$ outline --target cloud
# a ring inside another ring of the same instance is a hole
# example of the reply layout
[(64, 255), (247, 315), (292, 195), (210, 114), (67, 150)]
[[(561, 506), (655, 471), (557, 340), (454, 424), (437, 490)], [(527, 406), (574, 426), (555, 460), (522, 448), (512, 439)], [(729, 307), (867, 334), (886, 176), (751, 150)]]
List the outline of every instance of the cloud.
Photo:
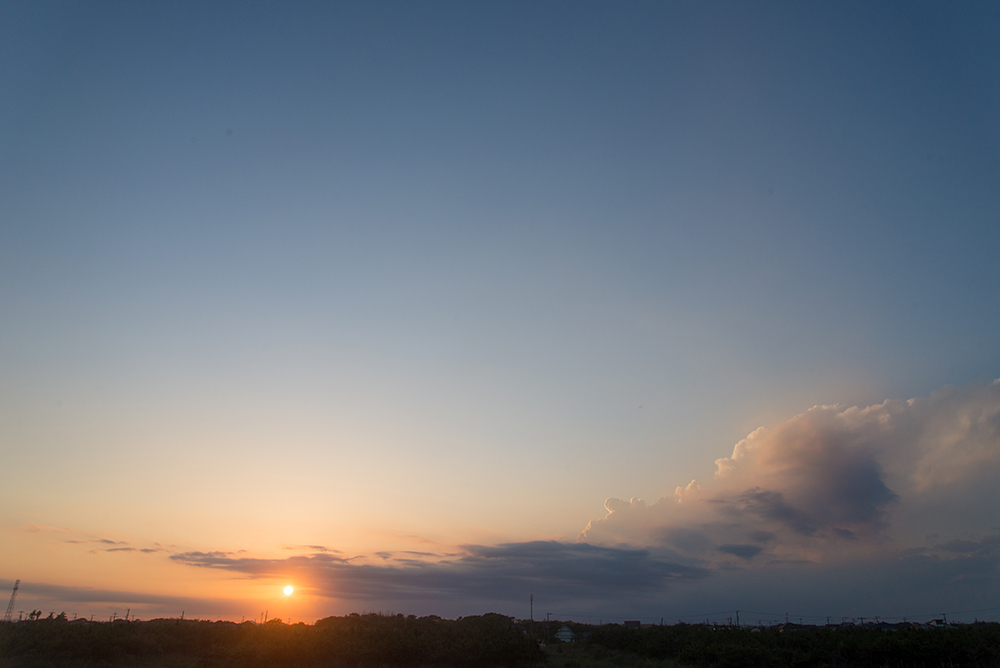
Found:
[(714, 479), (676, 487), (674, 495), (649, 504), (640, 499), (607, 499), (605, 517), (590, 521), (580, 538), (592, 543), (667, 546), (684, 555), (719, 562), (735, 556), (743, 562), (819, 561), (923, 546), (928, 535), (965, 540), (1000, 523), (1000, 497), (996, 496), (994, 480), (1000, 472), (1000, 382), (943, 388), (926, 397), (901, 401), (892, 400), (868, 407), (817, 406), (779, 425), (758, 429), (736, 444), (730, 456), (717, 459)]
[[(296, 545), (282, 558), (258, 558), (245, 551), (184, 551), (170, 555), (172, 563), (194, 569), (210, 569), (249, 579), (292, 581), (300, 593), (316, 597), (325, 613), (390, 609), (455, 616), (493, 610), (526, 617), (528, 596), (564, 618), (641, 618), (707, 610), (777, 610), (809, 615), (912, 617), (969, 609), (969, 619), (1000, 597), (1000, 500), (994, 487), (1000, 472), (1000, 382), (939, 389), (927, 397), (865, 407), (817, 406), (785, 422), (755, 430), (717, 461), (713, 479), (679, 484), (672, 494), (650, 504), (639, 498), (606, 500), (606, 516), (591, 521), (576, 542), (539, 541), (397, 551), (352, 557), (320, 545)], [(127, 543), (89, 537), (101, 550), (134, 551)]]
[[(249, 578), (296, 582), (296, 591), (326, 599), (341, 612), (386, 609), (455, 616), (493, 610), (526, 618), (528, 594), (533, 594), (537, 609), (580, 621), (614, 618), (678, 618), (702, 610), (779, 610), (812, 617), (878, 615), (889, 618), (939, 616), (941, 611), (953, 612), (988, 607), (1000, 591), (996, 581), (1000, 562), (1000, 535), (919, 547), (915, 550), (883, 551), (864, 560), (820, 562), (774, 558), (766, 549), (776, 539), (761, 533), (753, 543), (723, 543), (712, 548), (712, 553), (744, 566), (685, 559), (665, 547), (631, 548), (550, 541), (464, 546), (458, 557), (436, 561), (387, 561), (320, 554), (273, 559), (245, 557), (235, 553), (204, 551), (174, 554), (173, 562), (191, 567), (221, 570)], [(698, 535), (675, 533), (674, 541), (699, 540)]]
[(31, 533), (79, 533), (70, 528), (34, 523), (22, 526), (22, 530)]
[(292, 546), (286, 546), (281, 549), (288, 551), (304, 551), (324, 553), (341, 553), (341, 550), (331, 548), (321, 545), (296, 545)]
[(186, 603), (195, 603), (196, 599), (136, 592), (56, 585), (36, 582), (21, 582), (19, 596), (24, 599), (33, 596), (49, 599), (56, 599), (63, 602), (88, 603), (152, 604), (170, 606), (180, 606)]
[(372, 563), (364, 559), (349, 559), (327, 554), (270, 559), (239, 557), (225, 552), (185, 552), (169, 557), (175, 562), (195, 567), (226, 570), (254, 578), (291, 578), (307, 584), (302, 588), (313, 595), (357, 601), (371, 607), (380, 601), (407, 602), (461, 600), (464, 606), (526, 599), (531, 592), (552, 604), (560, 601), (581, 605), (588, 601), (605, 601), (622, 597), (641, 598), (662, 595), (669, 583), (694, 580), (707, 576), (707, 571), (696, 564), (670, 560), (649, 550), (610, 547), (552, 541), (534, 541), (490, 546), (464, 545), (457, 557), (437, 561), (409, 560)]
[(783, 423), (755, 430), (717, 461), (714, 478), (677, 485), (673, 495), (650, 504), (639, 498), (606, 500), (606, 516), (591, 521), (576, 542), (543, 541), (461, 546), (460, 552), (380, 552), (363, 558), (320, 552), (277, 559), (257, 558), (245, 553), (196, 551), (173, 554), (172, 561), (194, 568), (215, 569), (259, 579), (294, 580), (303, 592), (334, 601), (344, 609), (421, 609), (439, 614), (466, 614), (491, 608), (517, 613), (530, 592), (550, 610), (609, 614), (612, 610), (657, 613), (712, 609), (777, 609), (843, 614), (904, 614), (930, 605), (941, 610), (971, 609), (984, 596), (1000, 595), (1000, 535), (1000, 504), (993, 482), (1000, 473), (1000, 383), (938, 389), (930, 397), (859, 407), (817, 406)]
[(98, 539), (74, 540), (66, 540), (65, 543), (79, 545), (94, 545), (99, 546), (89, 550), (90, 554), (124, 552), (136, 552), (144, 554), (152, 554), (166, 551), (158, 543), (156, 547), (139, 548), (130, 545), (128, 541), (115, 541), (108, 539), (96, 538)]
[[(719, 567), (684, 560), (661, 548), (640, 549), (550, 541), (464, 546), (456, 558), (402, 563), (320, 554), (271, 558), (251, 558), (240, 552), (194, 551), (171, 555), (172, 562), (192, 568), (216, 570), (252, 579), (294, 582), (298, 592), (327, 601), (316, 605), (321, 615), (380, 609), (450, 616), (481, 613), (488, 610), (528, 617), (527, 594), (534, 594), (536, 616), (550, 611), (560, 619), (677, 619), (704, 610), (744, 610), (744, 618), (772, 613), (747, 613), (753, 610), (787, 611), (819, 621), (827, 615), (928, 618), (967, 609), (967, 619), (984, 615), (974, 609), (992, 606), (998, 594), (997, 575), (1000, 564), (1000, 535), (993, 534), (975, 539), (955, 540), (908, 550), (884, 552), (864, 561), (819, 563), (766, 561), (766, 566), (749, 573), (745, 568)], [(166, 615), (241, 616), (257, 604), (243, 601), (205, 600), (140, 593), (22, 583), (22, 592), (40, 608), (84, 612), (96, 609), (144, 611), (143, 616)], [(772, 538), (759, 534), (759, 542), (720, 544), (714, 551), (745, 564), (758, 564)], [(692, 537), (676, 534), (681, 541)]]
[(742, 544), (724, 544), (717, 547), (718, 551), (740, 557), (744, 559), (749, 560), (756, 556), (764, 549), (760, 545)]
[(128, 545), (127, 541), (115, 541), (108, 539), (70, 539), (63, 542), (70, 544), (87, 544), (110, 545)]

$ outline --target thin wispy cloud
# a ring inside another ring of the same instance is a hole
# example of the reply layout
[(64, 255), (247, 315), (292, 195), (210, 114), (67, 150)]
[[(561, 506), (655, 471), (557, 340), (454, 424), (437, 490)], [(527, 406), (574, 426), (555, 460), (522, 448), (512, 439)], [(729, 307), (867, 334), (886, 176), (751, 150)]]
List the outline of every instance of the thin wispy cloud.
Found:
[(321, 545), (295, 545), (291, 546), (286, 546), (281, 549), (288, 551), (303, 551), (325, 553), (341, 553), (341, 550), (336, 549)]
[[(86, 538), (84, 539), (73, 539), (61, 541), (67, 544), (76, 545), (91, 545), (96, 546), (88, 551), (93, 554), (102, 553), (131, 552), (136, 552), (144, 554), (152, 554), (167, 551), (157, 543), (152, 547), (137, 547), (133, 545), (128, 541), (120, 540), (114, 540), (103, 538)], [(71, 529), (66, 529), (63, 531), (78, 533)]]

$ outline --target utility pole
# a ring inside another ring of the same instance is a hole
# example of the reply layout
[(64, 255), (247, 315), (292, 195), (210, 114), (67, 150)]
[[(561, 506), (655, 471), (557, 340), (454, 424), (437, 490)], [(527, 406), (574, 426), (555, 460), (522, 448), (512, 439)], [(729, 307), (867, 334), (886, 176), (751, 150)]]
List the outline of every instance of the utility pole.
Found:
[(533, 628), (533, 594), (529, 594), (530, 614), (530, 633), (534, 639)]
[(739, 610), (736, 610), (736, 626), (738, 627), (740, 626), (739, 617)]
[(17, 579), (14, 584), (11, 596), (9, 601), (3, 621), (7, 622), (11, 621), (12, 614), (15, 602), (16, 595), (19, 587), (20, 581), (21, 580)]

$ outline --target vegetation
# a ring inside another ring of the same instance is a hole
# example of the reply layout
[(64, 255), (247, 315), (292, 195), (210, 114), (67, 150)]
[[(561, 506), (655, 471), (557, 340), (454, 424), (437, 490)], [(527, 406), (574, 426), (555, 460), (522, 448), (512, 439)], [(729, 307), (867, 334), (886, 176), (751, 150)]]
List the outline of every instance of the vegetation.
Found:
[(578, 626), (578, 630), (590, 632), (588, 652), (574, 661), (580, 667), (604, 665), (601, 661), (611, 659), (617, 666), (691, 666), (719, 668), (746, 668), (779, 666), (793, 668), (817, 668), (827, 666), (850, 668), (881, 668), (1000, 667), (1000, 623), (981, 623), (944, 629), (910, 628), (890, 631), (858, 626), (755, 629), (704, 625), (679, 625), (633, 629), (617, 625), (593, 627)]
[(517, 624), (510, 618), (495, 614), (446, 620), (436, 617), (353, 615), (321, 619), (315, 625), (286, 625), (275, 619), (267, 624), (171, 620), (140, 622), (71, 622), (61, 616), (16, 623), (0, 623), (0, 668), (40, 667), (117, 668), (190, 668), (240, 666), (249, 668), (390, 667), (537, 666), (541, 668), (747, 668), (778, 666), (796, 668), (877, 668), (1000, 667), (1000, 623), (983, 623), (940, 629), (909, 628), (896, 630), (846, 626), (755, 629), (685, 624), (637, 629), (612, 624), (596, 626), (569, 623), (579, 640), (561, 644), (554, 635), (563, 622)]
[(327, 666), (520, 666), (538, 662), (544, 656), (537, 643), (516, 629), (510, 618), (495, 614), (448, 620), (433, 617), (354, 615), (321, 619), (314, 625), (286, 625), (275, 619), (265, 624), (171, 620), (95, 623), (47, 619), (29, 622), (0, 624), (0, 667), (9, 668), (24, 666), (164, 666), (310, 667)]

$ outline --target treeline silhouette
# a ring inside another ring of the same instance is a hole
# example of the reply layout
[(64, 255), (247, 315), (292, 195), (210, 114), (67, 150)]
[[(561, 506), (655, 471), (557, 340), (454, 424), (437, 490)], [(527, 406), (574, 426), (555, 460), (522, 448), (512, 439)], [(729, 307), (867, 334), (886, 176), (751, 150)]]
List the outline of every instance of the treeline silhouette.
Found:
[(837, 666), (846, 668), (973, 667), (1000, 667), (1000, 623), (977, 623), (942, 629), (902, 629), (890, 631), (860, 626), (777, 628), (758, 628), (680, 624), (632, 629), (617, 625), (590, 626), (576, 625), (580, 631), (589, 631), (594, 657), (601, 658), (611, 650), (649, 659), (673, 661), (682, 665), (718, 668), (767, 668), (775, 666), (798, 668)]
[(434, 616), (353, 615), (320, 619), (314, 624), (283, 624), (279, 619), (263, 624), (164, 619), (141, 622), (105, 622), (67, 621), (65, 616), (17, 623), (0, 623), (0, 668), (75, 666), (81, 668), (240, 666), (245, 668), (404, 667), (528, 666), (545, 663), (552, 668), (583, 668), (662, 665), (712, 668), (817, 667), (867, 668), (1000, 667), (1000, 623), (979, 623), (939, 629), (909, 628), (890, 630), (860, 626), (759, 628), (683, 624), (634, 628), (615, 624), (591, 625), (567, 622), (578, 640), (564, 646), (554, 635), (563, 622), (519, 622), (498, 613), (447, 620)]
[(165, 619), (139, 622), (72, 622), (54, 619), (0, 624), (0, 656), (11, 666), (60, 665), (96, 666), (163, 665), (272, 667), (283, 666), (523, 666), (538, 662), (544, 655), (537, 643), (515, 627), (512, 619), (495, 613), (449, 620), (436, 617), (353, 615), (320, 619), (314, 625), (298, 624), (287, 625), (276, 619), (264, 624)]

